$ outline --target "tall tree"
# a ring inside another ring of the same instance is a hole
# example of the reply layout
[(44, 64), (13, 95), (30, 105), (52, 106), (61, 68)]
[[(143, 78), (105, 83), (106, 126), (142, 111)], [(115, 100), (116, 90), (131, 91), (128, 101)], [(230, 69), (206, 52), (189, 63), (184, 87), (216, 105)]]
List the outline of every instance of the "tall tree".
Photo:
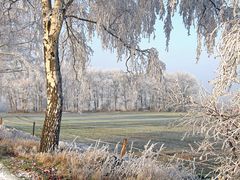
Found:
[(44, 34), (43, 41), (44, 55), (45, 71), (46, 75), (47, 91), (47, 106), (45, 119), (42, 134), (40, 146), (40, 151), (44, 152), (55, 149), (59, 141), (60, 127), (62, 112), (62, 82), (60, 69), (59, 54), (59, 37), (61, 30), (66, 11), (69, 6), (74, 0), (70, 1), (66, 4), (61, 0), (55, 0), (53, 6), (51, 0), (42, 0), (42, 13)]
[[(129, 56), (128, 60), (131, 60), (130, 64), (131, 68), (141, 67), (140, 65), (148, 66), (148, 70), (151, 69), (151, 64), (146, 62), (158, 61), (157, 52), (153, 49), (141, 50), (138, 45), (140, 41), (139, 36), (149, 36), (153, 31), (154, 22), (156, 18), (155, 14), (160, 12), (159, 6), (145, 6), (144, 2), (139, 3), (134, 1), (78, 1), (70, 0), (66, 1), (62, 0), (42, 0), (42, 14), (44, 34), (43, 42), (45, 70), (47, 85), (47, 107), (43, 130), (41, 139), (40, 150), (42, 152), (53, 150), (57, 147), (59, 141), (60, 127), (62, 112), (62, 84), (59, 57), (59, 38), (61, 31), (64, 31), (67, 37), (68, 38), (64, 40), (69, 42), (71, 47), (75, 66), (77, 58), (76, 54), (80, 51), (80, 57), (84, 58), (79, 60), (83, 62), (86, 55), (88, 56), (86, 40), (86, 35), (88, 34), (91, 39), (95, 31), (100, 36), (104, 48), (111, 49), (116, 48), (120, 59), (121, 59), (123, 55)], [(142, 71), (145, 69), (139, 68), (136, 71)], [(137, 58), (141, 62), (132, 61)], [(139, 66), (132, 66), (133, 62)], [(161, 73), (163, 67), (159, 66)], [(62, 28), (65, 21), (65, 29)], [(107, 7), (109, 11), (105, 11)], [(151, 1), (156, 4), (156, 1)], [(89, 23), (86, 25), (83, 23)], [(87, 34), (85, 32), (87, 29)]]

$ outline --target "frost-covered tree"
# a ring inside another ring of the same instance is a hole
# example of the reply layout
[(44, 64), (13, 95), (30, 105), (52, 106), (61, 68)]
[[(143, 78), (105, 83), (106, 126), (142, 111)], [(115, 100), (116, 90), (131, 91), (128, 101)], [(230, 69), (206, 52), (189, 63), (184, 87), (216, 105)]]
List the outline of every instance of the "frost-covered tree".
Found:
[(200, 86), (194, 77), (190, 74), (177, 72), (178, 73), (170, 74), (166, 74), (164, 80), (162, 88), (164, 88), (164, 94), (159, 95), (159, 97), (165, 98), (161, 100), (166, 102), (164, 104), (166, 110), (167, 109), (170, 111), (176, 111), (185, 112), (190, 109), (189, 107), (191, 103), (192, 100), (197, 101), (198, 101), (199, 92), (200, 90)]
[[(197, 59), (200, 55), (202, 46), (206, 47), (209, 54), (214, 55), (219, 61), (219, 65), (216, 79), (212, 82), (214, 86), (213, 91), (209, 94), (204, 95), (201, 102), (191, 114), (193, 121), (191, 121), (195, 128), (195, 132), (204, 133), (205, 139), (199, 148), (199, 152), (201, 152), (201, 158), (215, 157), (216, 163), (215, 173), (226, 178), (233, 178), (238, 179), (240, 176), (239, 165), (240, 167), (240, 154), (239, 150), (240, 128), (239, 121), (240, 123), (240, 98), (239, 89), (240, 77), (239, 73), (240, 55), (240, 0), (203, 0), (197, 1), (183, 0), (179, 1), (175, 0), (169, 0), (167, 4), (167, 9), (168, 17), (166, 20), (168, 26), (165, 25), (165, 31), (167, 35), (167, 40), (170, 36), (171, 24), (171, 16), (178, 10), (183, 19), (185, 27), (190, 31), (191, 26), (195, 27), (198, 36)], [(221, 146), (221, 150), (219, 150), (219, 146)]]
[[(37, 93), (42, 94), (37, 91), (33, 92), (31, 89), (32, 86), (35, 86), (39, 79), (41, 75), (41, 69), (43, 66), (39, 63), (42, 58), (41, 51), (38, 49), (41, 48), (41, 29), (35, 31), (36, 28), (40, 27), (40, 20), (36, 13), (28, 3), (27, 4), (23, 2), (15, 6), (16, 1), (0, 1), (0, 55), (1, 61), (0, 70), (2, 81), (1, 81), (3, 93), (7, 94), (4, 99), (8, 101), (10, 106), (10, 109), (16, 111), (19, 109), (30, 109), (30, 106), (27, 107), (27, 102), (32, 102), (32, 97)], [(26, 93), (31, 91), (31, 96)], [(31, 105), (31, 107), (35, 106), (35, 103)], [(33, 3), (32, 5), (38, 5)]]

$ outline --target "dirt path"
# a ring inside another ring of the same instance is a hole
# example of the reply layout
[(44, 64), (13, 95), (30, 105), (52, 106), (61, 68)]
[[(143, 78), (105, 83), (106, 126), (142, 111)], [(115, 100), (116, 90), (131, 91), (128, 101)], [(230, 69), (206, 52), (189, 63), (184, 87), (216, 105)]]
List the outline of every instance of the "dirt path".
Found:
[(16, 180), (19, 178), (17, 178), (13, 175), (0, 163), (0, 180)]

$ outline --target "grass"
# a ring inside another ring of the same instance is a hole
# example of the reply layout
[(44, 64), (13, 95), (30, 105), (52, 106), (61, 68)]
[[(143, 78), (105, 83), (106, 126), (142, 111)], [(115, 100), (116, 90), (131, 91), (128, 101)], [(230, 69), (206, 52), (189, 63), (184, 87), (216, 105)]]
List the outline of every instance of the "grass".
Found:
[[(64, 113), (63, 116), (61, 130), (61, 139), (64, 140), (71, 141), (77, 137), (77, 141), (80, 142), (90, 144), (95, 144), (94, 140), (100, 140), (115, 144), (124, 138), (128, 138), (129, 142), (133, 142), (133, 146), (139, 149), (143, 149), (143, 146), (150, 140), (154, 143), (158, 143), (156, 148), (160, 147), (163, 142), (167, 150), (172, 151), (179, 151), (189, 148), (188, 144), (198, 140), (198, 137), (194, 137), (186, 138), (183, 142), (181, 140), (187, 128), (171, 126), (172, 123), (180, 119), (180, 113), (164, 113), (142, 112), (114, 112), (112, 113), (85, 113), (81, 114), (73, 113)], [(4, 120), (5, 126), (13, 127), (30, 133), (32, 132), (32, 124), (34, 120), (36, 123), (36, 135), (40, 136), (44, 118), (44, 114), (37, 113), (33, 114), (29, 113), (30, 114), (1, 114)]]
[(156, 180), (160, 178), (164, 180), (191, 179), (197, 179), (191, 168), (184, 168), (179, 163), (171, 165), (157, 162), (157, 159), (160, 154), (157, 152), (152, 151), (154, 146), (150, 145), (142, 152), (140, 156), (136, 156), (132, 153), (127, 153), (123, 158), (119, 157), (119, 154), (110, 152), (106, 146), (99, 147), (97, 146), (88, 148), (86, 151), (82, 152), (71, 151), (64, 149), (62, 151), (49, 153), (37, 153), (38, 145), (37, 141), (29, 141), (4, 139), (0, 141), (0, 147), (6, 147), (9, 149), (5, 152), (11, 153), (11, 155), (7, 155), (6, 153), (0, 154), (0, 157), (5, 156), (2, 162), (10, 171), (18, 177), (26, 179), (72, 179), (76, 180), (89, 179), (106, 179), (104, 180), (113, 179), (142, 180), (149, 179)]

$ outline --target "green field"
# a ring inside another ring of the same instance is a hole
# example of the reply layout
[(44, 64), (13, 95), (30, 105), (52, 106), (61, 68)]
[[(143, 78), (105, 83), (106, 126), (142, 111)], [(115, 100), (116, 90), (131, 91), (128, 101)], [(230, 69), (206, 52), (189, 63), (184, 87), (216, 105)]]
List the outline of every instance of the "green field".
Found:
[[(144, 149), (144, 145), (150, 140), (154, 143), (158, 143), (156, 147), (160, 146), (164, 143), (168, 151), (178, 151), (183, 150), (189, 147), (188, 144), (200, 139), (196, 137), (190, 137), (181, 142), (181, 140), (187, 128), (172, 126), (173, 123), (180, 120), (181, 116), (179, 113), (163, 113), (141, 112), (116, 112), (114, 113), (85, 113), (81, 114), (73, 113), (64, 113), (61, 128), (61, 140), (73, 141), (77, 137), (76, 141), (94, 145), (94, 140), (99, 140), (110, 143), (112, 146), (124, 138), (128, 138), (130, 143), (133, 142), (133, 146), (140, 149)], [(3, 117), (5, 126), (12, 127), (31, 133), (32, 131), (32, 125), (35, 120), (36, 124), (36, 135), (40, 136), (42, 126), (44, 118), (44, 114), (35, 113), (35, 114), (28, 113), (22, 114), (13, 114), (9, 113), (0, 115)]]

